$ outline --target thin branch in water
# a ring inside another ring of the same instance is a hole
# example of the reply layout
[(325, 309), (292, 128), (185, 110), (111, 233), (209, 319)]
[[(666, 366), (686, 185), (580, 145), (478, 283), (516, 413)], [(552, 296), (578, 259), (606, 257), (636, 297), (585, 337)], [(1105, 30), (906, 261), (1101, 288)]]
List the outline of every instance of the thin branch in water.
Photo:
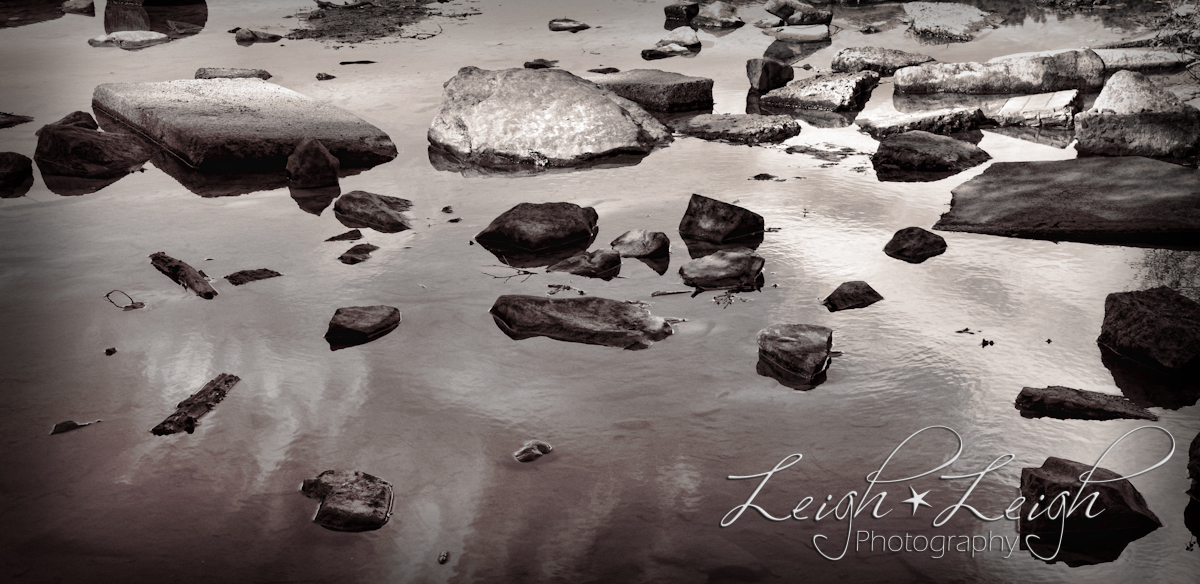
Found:
[[(146, 305), (142, 302), (137, 302), (125, 292), (118, 290), (113, 290), (104, 296), (104, 298), (114, 305), (126, 311), (143, 308)], [(119, 293), (127, 298), (129, 302), (128, 304), (124, 305), (117, 304), (111, 297), (113, 293)]]

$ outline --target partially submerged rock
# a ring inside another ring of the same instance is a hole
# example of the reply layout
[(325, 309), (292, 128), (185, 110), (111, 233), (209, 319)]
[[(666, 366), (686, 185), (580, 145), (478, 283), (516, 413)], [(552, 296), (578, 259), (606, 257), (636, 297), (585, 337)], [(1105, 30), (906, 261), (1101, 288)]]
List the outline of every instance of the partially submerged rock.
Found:
[(1070, 51), (1043, 57), (1018, 57), (986, 63), (969, 62), (963, 63), (929, 63), (897, 70), (894, 77), (895, 91), (899, 94), (960, 93), (973, 94), (1034, 94), (1076, 89), (1085, 93), (1098, 91), (1104, 84), (1105, 69), (1103, 61), (1091, 50)]
[(366, 227), (385, 233), (397, 233), (411, 228), (410, 220), (405, 212), (411, 209), (412, 203), (405, 199), (360, 191), (353, 191), (341, 196), (334, 204), (335, 215), (342, 224), (348, 227)]
[(21, 124), (30, 122), (34, 120), (34, 117), (11, 114), (13, 113), (0, 112), (0, 129), (9, 128)]
[(933, 57), (892, 49), (870, 46), (868, 47), (855, 47), (843, 49), (834, 55), (831, 65), (831, 69), (836, 72), (854, 73), (867, 70), (876, 72), (882, 77), (892, 76), (900, 68), (919, 65), (934, 61)]
[(225, 279), (235, 286), (240, 286), (252, 282), (282, 276), (283, 274), (270, 269), (263, 268), (261, 269), (256, 269), (239, 271), (226, 276)]
[(912, 131), (886, 137), (881, 142), (877, 151), (872, 157), (872, 162), (877, 172), (888, 171), (957, 172), (982, 164), (991, 158), (989, 154), (976, 146), (967, 142), (922, 131)]
[(934, 224), (934, 229), (1027, 238), (1098, 243), (1152, 245), (1193, 245), (1200, 240), (1200, 219), (1194, 211), (1200, 207), (1200, 170), (1140, 157), (1114, 158), (1086, 158), (1058, 161), (1007, 163), (994, 163), (980, 175), (954, 189), (950, 209)]
[(88, 40), (89, 45), (96, 47), (117, 47), (128, 50), (135, 50), (169, 42), (171, 39), (168, 35), (158, 32), (146, 30), (136, 31), (119, 31), (99, 36)]
[(70, 420), (65, 421), (55, 424), (50, 434), (53, 435), (64, 433), (88, 426), (95, 422), (84, 423), (80, 424)]
[(266, 43), (270, 43), (277, 42), (283, 38), (281, 35), (248, 29), (249, 28), (240, 27), (232, 30), (235, 35), (235, 42), (243, 46), (261, 42)]
[(618, 276), (621, 269), (621, 254), (611, 250), (596, 250), (592, 252), (581, 252), (549, 266), (545, 271), (550, 272), (564, 272), (580, 276), (610, 280)]
[(538, 58), (524, 63), (524, 68), (529, 69), (542, 69), (555, 67), (558, 61), (556, 60), (549, 60)]
[(540, 440), (528, 440), (520, 449), (513, 453), (513, 457), (519, 462), (525, 463), (534, 461), (546, 454), (552, 452), (553, 448), (550, 444)]
[(22, 186), (33, 181), (32, 160), (24, 155), (14, 152), (0, 152), (0, 198), (6, 198), (22, 196), (27, 189), (22, 190)]
[[(806, 324), (775, 324), (759, 331), (757, 336), (759, 350), (760, 374), (776, 377), (780, 372), (782, 377), (789, 378), (801, 384), (818, 384), (831, 362), (832, 330), (822, 326)], [(764, 364), (768, 367), (767, 372), (762, 371)]]
[(244, 68), (219, 68), (206, 67), (197, 69), (194, 79), (237, 78), (256, 78), (264, 80), (270, 79), (273, 76), (268, 72), (262, 69)]
[(717, 28), (736, 28), (744, 25), (742, 19), (737, 15), (736, 8), (731, 4), (718, 0), (701, 6), (698, 13), (691, 21), (693, 25), (702, 27)]
[(585, 249), (590, 245), (598, 232), (598, 215), (593, 207), (580, 207), (572, 203), (560, 202), (556, 203), (521, 203), (498, 216), (475, 237), (476, 241), (494, 253), (510, 255), (534, 255), (551, 254), (563, 250), (575, 251)]
[(665, 20), (672, 21), (690, 22), (694, 17), (698, 15), (700, 8), (699, 3), (683, 1), (670, 4), (664, 7)]
[(758, 58), (748, 60), (746, 66), (747, 75), (752, 89), (763, 93), (785, 86), (794, 79), (794, 69), (789, 65), (771, 58)]
[(911, 263), (921, 263), (931, 257), (944, 253), (947, 248), (945, 240), (940, 236), (919, 227), (906, 227), (896, 232), (893, 237), (885, 246), (883, 250), (888, 256)]
[(1010, 126), (1017, 125), (1026, 126), (1071, 128), (1074, 124), (1074, 116), (1079, 108), (1079, 93), (1076, 89), (1058, 92), (1014, 97), (1004, 101), (997, 110), (988, 117), (1001, 126)]
[(288, 158), (286, 170), (287, 177), (294, 188), (308, 189), (337, 185), (340, 168), (340, 162), (325, 147), (320, 141), (310, 138), (304, 138)]
[(1105, 317), (1096, 343), (1125, 358), (1155, 370), (1178, 376), (1200, 374), (1200, 304), (1168, 287), (1162, 286), (1147, 290), (1109, 294), (1105, 301)]
[[(1090, 482), (1085, 488), (1078, 477), (1092, 470), (1093, 465), (1049, 456), (1040, 468), (1025, 467), (1021, 472), (1021, 494), (1025, 499), (1018, 528), (1022, 536), (1029, 534), (1043, 534), (1041, 541), (1048, 541), (1051, 550), (1062, 532), (1078, 542), (1078, 538), (1097, 541), (1116, 540), (1130, 541), (1141, 537), (1162, 526), (1161, 522), (1148, 507), (1144, 498), (1130, 482), (1111, 470), (1098, 467), (1090, 474), (1089, 481), (1113, 481), (1109, 482)], [(1060, 515), (1053, 519), (1047, 513), (1031, 520), (1033, 504), (1043, 509), (1061, 492), (1069, 492), (1070, 501), (1083, 501), (1094, 492), (1099, 495), (1091, 506), (1094, 517), (1088, 518), (1083, 506), (1064, 520)], [(1081, 488), (1083, 495), (1076, 498)]]
[(879, 74), (872, 71), (863, 71), (856, 73), (835, 73), (818, 75), (803, 79), (794, 80), (784, 87), (772, 91), (761, 97), (761, 104), (765, 107), (835, 111), (857, 111), (862, 110), (880, 79)]
[(381, 337), (393, 331), (402, 320), (402, 314), (396, 307), (382, 305), (360, 306), (338, 308), (331, 319), (324, 337), (333, 350), (366, 343)]
[(673, 44), (688, 47), (697, 46), (701, 43), (695, 30), (685, 26), (676, 28), (671, 31), (655, 44), (660, 47)]
[(222, 373), (208, 383), (198, 391), (177, 405), (177, 410), (150, 431), (156, 435), (169, 435), (183, 431), (192, 434), (200, 418), (208, 413), (219, 403), (224, 399), (233, 386), (239, 382), (240, 378), (233, 374)]
[(935, 134), (947, 134), (970, 131), (978, 128), (986, 119), (980, 108), (945, 108), (912, 113), (899, 111), (873, 115), (867, 118), (857, 118), (855, 123), (874, 138), (881, 140), (892, 135), (915, 131), (922, 131)]
[(344, 241), (352, 241), (362, 239), (363, 235), (359, 229), (353, 229), (346, 232), (329, 238), (323, 241), (329, 242)]
[(1183, 158), (1194, 156), (1200, 149), (1200, 111), (1182, 102), (1170, 92), (1158, 86), (1143, 74), (1121, 70), (1110, 78), (1091, 109), (1076, 116), (1078, 144), (1076, 148), (1082, 154), (1096, 154), (1112, 156), (1157, 156)]
[(664, 257), (669, 255), (670, 242), (668, 236), (662, 232), (650, 232), (638, 229), (626, 232), (610, 243), (611, 248), (623, 257), (642, 258), (651, 258)]
[(392, 485), (383, 479), (358, 471), (326, 470), (313, 479), (304, 479), (300, 492), (307, 497), (322, 502), (312, 521), (327, 529), (344, 532), (362, 532), (380, 529), (390, 518), (394, 498)]
[(635, 103), (648, 110), (666, 112), (699, 110), (712, 108), (713, 102), (712, 89), (714, 83), (712, 79), (685, 75), (677, 73), (651, 69), (633, 69), (605, 75), (601, 77), (592, 79), (598, 86)]
[(1159, 417), (1125, 398), (1093, 391), (1081, 390), (1060, 386), (1050, 386), (1045, 388), (1023, 387), (1015, 401), (1015, 406), (1023, 417), (1031, 418), (1049, 417), (1059, 419), (1107, 420), (1118, 419), (1141, 419), (1157, 421)]
[(370, 258), (371, 252), (381, 249), (377, 246), (363, 243), (355, 245), (338, 257), (338, 260), (347, 265), (352, 265), (363, 262)]
[(784, 26), (763, 29), (762, 33), (785, 43), (817, 43), (830, 40), (830, 31), (828, 26), (823, 24), (818, 25)]
[(795, 0), (770, 0), (762, 7), (767, 12), (793, 25), (828, 24), (832, 21), (832, 13), (828, 10), (816, 8), (810, 4)]
[(149, 256), (153, 266), (159, 271), (186, 289), (192, 290), (198, 296), (205, 299), (211, 299), (218, 294), (208, 282), (203, 274), (184, 262), (168, 256), (163, 252), (157, 252)]
[(749, 249), (743, 248), (717, 250), (714, 254), (688, 261), (680, 267), (679, 272), (684, 284), (702, 290), (717, 290), (726, 289), (738, 291), (759, 290), (762, 286), (762, 269), (766, 261)]
[(719, 140), (748, 145), (780, 142), (800, 134), (801, 130), (800, 122), (786, 115), (730, 114), (703, 114), (673, 122), (674, 131), (706, 140)]
[[(102, 132), (88, 128), (83, 120), (76, 119), (64, 124), (57, 123), (45, 126), (38, 131), (38, 141), (34, 157), (44, 174), (97, 179), (120, 177), (141, 167), (151, 156), (151, 151), (136, 137), (129, 134)], [(88, 115), (87, 121), (94, 123)]]
[(646, 349), (655, 342), (663, 340), (674, 332), (666, 319), (652, 316), (643, 305), (589, 296), (555, 298), (519, 295), (504, 295), (497, 299), (490, 311), (498, 327), (511, 338), (518, 340), (541, 336), (563, 341), (617, 347), (631, 350)]
[(693, 193), (679, 227), (679, 232), (684, 238), (717, 244), (736, 243), (746, 241), (755, 245), (762, 240), (762, 235), (765, 231), (765, 222), (762, 216), (742, 207)]
[(537, 167), (577, 165), (598, 157), (622, 153), (646, 153), (671, 141), (670, 132), (637, 104), (560, 69), (515, 69), (487, 71), (467, 66), (445, 84), (441, 106), (429, 129), (428, 138), (431, 144), (465, 162), (485, 166), (531, 164)]
[(958, 42), (966, 42), (974, 39), (974, 34), (987, 25), (987, 18), (989, 14), (969, 5), (953, 3), (909, 2), (903, 5), (904, 9), (911, 21), (910, 29), (916, 34), (943, 40)]
[(864, 308), (883, 299), (881, 295), (877, 292), (865, 281), (847, 281), (842, 284), (821, 303), (831, 312), (860, 308)]
[(1195, 61), (1195, 57), (1171, 50), (1126, 48), (1128, 49), (1093, 49), (1103, 60), (1108, 75), (1120, 70), (1126, 70), (1144, 73), (1159, 73), (1179, 69)]
[(560, 18), (549, 21), (549, 30), (559, 32), (564, 31), (574, 33), (591, 28), (589, 25), (579, 21), (567, 18)]

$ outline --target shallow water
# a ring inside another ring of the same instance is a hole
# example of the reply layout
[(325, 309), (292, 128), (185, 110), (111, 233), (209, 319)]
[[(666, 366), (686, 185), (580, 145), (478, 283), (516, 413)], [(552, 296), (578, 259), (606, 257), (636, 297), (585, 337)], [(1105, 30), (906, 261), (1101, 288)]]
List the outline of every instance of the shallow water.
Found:
[[(271, 81), (349, 110), (389, 133), (401, 153), (397, 160), (341, 180), (341, 191), (364, 190), (413, 200), (414, 230), (391, 235), (365, 230), (365, 242), (381, 246), (367, 262), (348, 267), (335, 258), (355, 243), (322, 241), (346, 230), (329, 211), (305, 212), (283, 187), (219, 199), (199, 196), (153, 165), (90, 195), (59, 196), (38, 179), (25, 197), (0, 201), (2, 322), (0, 540), (5, 572), (20, 581), (447, 581), (898, 581), (1191, 582), (1200, 570), (1200, 551), (1188, 551), (1186, 447), (1200, 429), (1196, 406), (1152, 409), (1176, 441), (1176, 453), (1161, 467), (1131, 480), (1165, 526), (1130, 544), (1116, 561), (1075, 568), (997, 549), (977, 554), (854, 550), (831, 562), (813, 548), (841, 551), (846, 521), (769, 522), (750, 510), (727, 529), (721, 518), (750, 495), (756, 481), (725, 478), (766, 472), (792, 452), (804, 460), (772, 478), (755, 502), (782, 516), (805, 497), (841, 499), (910, 434), (935, 424), (957, 430), (965, 444), (962, 457), (940, 475), (976, 473), (1002, 454), (1014, 462), (985, 476), (968, 500), (987, 515), (1000, 515), (1016, 495), (1021, 470), (1054, 455), (1091, 464), (1138, 421), (1090, 422), (1022, 419), (1011, 404), (1022, 386), (1061, 385), (1121, 394), (1095, 345), (1107, 293), (1149, 287), (1191, 257), (1137, 249), (947, 233), (948, 252), (915, 266), (880, 252), (894, 231), (912, 225), (930, 227), (948, 207), (950, 191), (988, 165), (934, 183), (879, 183), (864, 153), (831, 166), (810, 156), (682, 138), (632, 165), (517, 177), (466, 175), (434, 169), (424, 135), (440, 101), (441, 84), (466, 64), (494, 70), (545, 57), (578, 74), (591, 67), (655, 68), (715, 78), (716, 113), (742, 113), (746, 102), (745, 59), (760, 56), (771, 40), (750, 26), (719, 36), (702, 31), (700, 55), (645, 63), (638, 54), (662, 36), (662, 2), (455, 0), (442, 9), (482, 13), (465, 18), (435, 18), (412, 29), (444, 32), (427, 40), (391, 39), (350, 47), (303, 40), (239, 47), (226, 31), (240, 25), (283, 34), (300, 1), (210, 2), (203, 32), (141, 51), (93, 48), (85, 40), (104, 33), (103, 19), (75, 15), (0, 31), (0, 108), (38, 121), (0, 131), (0, 150), (34, 154), (36, 128), (89, 105), (97, 83), (190, 78), (198, 67), (259, 67), (273, 73)], [(595, 207), (600, 216), (597, 248), (629, 229), (664, 231), (672, 238), (671, 267), (663, 277), (631, 260), (610, 283), (554, 273), (515, 278), (470, 238), (515, 203), (550, 200)], [(568, 284), (602, 297), (650, 301), (653, 314), (685, 318), (672, 337), (642, 352), (540, 339), (512, 341), (486, 312), (500, 294), (545, 294), (548, 284)], [(649, 297), (652, 291), (682, 289), (676, 271), (688, 254), (676, 230), (691, 192), (738, 202), (780, 229), (762, 243), (767, 287), (723, 309), (707, 294)], [(1008, 53), (1096, 44), (1135, 33), (1105, 12), (1066, 16), (1013, 10), (1006, 25), (965, 44), (922, 45), (898, 27), (865, 37), (848, 23), (882, 21), (897, 7), (837, 8), (844, 31), (804, 61), (823, 69), (839, 48), (869, 44), (923, 52), (943, 61), (981, 60)], [(379, 531), (355, 534), (329, 532), (310, 523), (317, 503), (298, 494), (299, 482), (332, 467), (361, 470), (391, 481), (397, 491), (393, 518)], [(931, 527), (932, 516), (961, 498), (971, 481), (927, 478), (886, 486), (888, 517), (855, 519), (855, 527), (882, 535), (1017, 535), (1012, 521), (983, 522), (962, 511), (944, 527)], [(836, 357), (823, 384), (804, 392), (755, 374), (757, 330), (781, 321), (833, 327)], [(321, 336), (336, 307), (388, 303), (404, 312), (399, 329), (369, 344), (332, 352)], [(148, 430), (221, 371), (243, 379), (191, 435), (153, 436)], [(1171, 447), (1164, 435), (1143, 430), (1112, 451), (1101, 466), (1129, 475), (1160, 460)], [(151, 269), (147, 255), (161, 250), (215, 276), (216, 300), (200, 300)], [(907, 444), (888, 471), (913, 474), (934, 468), (955, 451), (950, 434), (927, 432)], [(980, 145), (998, 161), (1066, 159), (1076, 153), (985, 132)], [(886, 299), (866, 309), (829, 313), (819, 301), (845, 280), (866, 280)], [(806, 127), (790, 144), (832, 144), (870, 153), (875, 142), (853, 128)], [(530, 437), (553, 443), (555, 452), (529, 465), (509, 456)], [(263, 266), (286, 275), (236, 288), (219, 276)], [(595, 27), (578, 34), (548, 32), (546, 20), (568, 15)], [(125, 313), (102, 298), (116, 288), (147, 305)], [(48, 429), (65, 419), (104, 422), (56, 437)], [(893, 107), (886, 83), (875, 92), (865, 114)], [(910, 518), (909, 484), (932, 505)], [(747, 181), (764, 171), (787, 181)]]

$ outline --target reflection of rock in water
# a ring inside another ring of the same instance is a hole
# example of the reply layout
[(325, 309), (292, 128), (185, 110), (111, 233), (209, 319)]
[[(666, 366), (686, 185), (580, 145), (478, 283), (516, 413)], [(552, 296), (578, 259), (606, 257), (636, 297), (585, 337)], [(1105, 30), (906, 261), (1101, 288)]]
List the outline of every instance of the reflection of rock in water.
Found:
[(300, 189), (289, 187), (290, 195), (300, 208), (306, 212), (319, 216), (340, 195), (340, 186), (334, 186), (332, 187), (326, 187), (310, 189)]
[(96, 192), (120, 180), (124, 175), (108, 178), (86, 178), (65, 176), (46, 173), (39, 162), (38, 166), (47, 189), (61, 196), (79, 196)]
[(201, 31), (207, 22), (208, 12), (207, 3), (203, 0), (148, 0), (144, 2), (121, 2), (111, 1), (106, 4), (104, 11), (104, 24), (105, 32), (148, 30), (165, 34), (175, 39), (193, 35)]
[(1114, 383), (1126, 397), (1135, 403), (1144, 407), (1161, 407), (1174, 410), (1194, 405), (1200, 400), (1200, 380), (1190, 379), (1186, 376), (1171, 376), (1148, 369), (1101, 346), (1101, 358), (1103, 364), (1113, 376)]
[(773, 59), (791, 65), (816, 53), (832, 44), (832, 40), (802, 43), (791, 43), (775, 40), (767, 47), (762, 57)]
[(62, 2), (54, 0), (5, 0), (0, 3), (0, 27), (6, 28), (24, 26), (61, 18), (64, 14), (61, 8)]
[(1066, 129), (1020, 126), (988, 128), (987, 131), (1013, 138), (1019, 139), (1057, 148), (1064, 149), (1074, 140), (1074, 130)]
[(439, 171), (456, 172), (470, 178), (481, 177), (507, 177), (512, 178), (548, 174), (577, 172), (583, 170), (616, 168), (637, 165), (645, 158), (646, 154), (637, 154), (621, 153), (592, 159), (584, 163), (569, 167), (551, 167), (532, 164), (490, 165), (481, 165), (465, 162), (446, 150), (430, 145), (427, 151), (431, 166)]
[(1200, 502), (1195, 499), (1190, 499), (1184, 513), (1184, 524), (1195, 537), (1200, 538)]
[(1146, 288), (1166, 286), (1193, 300), (1200, 302), (1200, 252), (1192, 251), (1157, 249), (1151, 249), (1146, 251), (1141, 260), (1130, 265), (1137, 270), (1137, 278)]

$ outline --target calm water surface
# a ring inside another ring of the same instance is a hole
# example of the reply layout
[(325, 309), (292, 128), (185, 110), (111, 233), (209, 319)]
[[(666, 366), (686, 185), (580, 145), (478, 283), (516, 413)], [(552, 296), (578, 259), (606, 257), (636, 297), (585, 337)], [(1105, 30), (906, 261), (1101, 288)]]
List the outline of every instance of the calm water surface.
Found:
[[(841, 561), (824, 560), (813, 547), (840, 552), (848, 526), (837, 520), (770, 522), (750, 511), (726, 529), (720, 519), (749, 496), (757, 481), (725, 478), (765, 472), (792, 452), (805, 459), (773, 477), (755, 502), (783, 516), (805, 497), (841, 499), (914, 431), (940, 424), (962, 435), (964, 454), (944, 474), (974, 474), (1005, 453), (1016, 460), (982, 479), (968, 501), (987, 515), (999, 515), (1017, 495), (1020, 471), (1053, 455), (1091, 464), (1115, 439), (1144, 423), (1026, 420), (1011, 405), (1021, 387), (1055, 384), (1120, 394), (1096, 347), (1106, 294), (1159, 284), (1143, 266), (1146, 250), (945, 233), (949, 251), (918, 266), (891, 259), (880, 251), (897, 228), (932, 225), (948, 207), (951, 190), (988, 165), (933, 183), (879, 183), (867, 159), (875, 142), (851, 128), (806, 128), (787, 144), (850, 146), (861, 152), (835, 165), (804, 155), (682, 138), (635, 165), (513, 178), (438, 171), (429, 163), (425, 133), (440, 101), (441, 85), (464, 65), (496, 69), (544, 57), (577, 74), (595, 66), (650, 67), (715, 78), (715, 112), (745, 111), (744, 60), (759, 56), (772, 40), (750, 26), (719, 36), (703, 32), (699, 56), (644, 63), (638, 53), (662, 37), (662, 2), (457, 0), (443, 10), (482, 12), (467, 18), (436, 18), (412, 30), (444, 31), (429, 40), (393, 39), (340, 48), (311, 40), (238, 47), (226, 31), (241, 25), (283, 34), (301, 1), (209, 2), (205, 29), (193, 36), (141, 51), (91, 48), (85, 40), (103, 33), (103, 19), (74, 16), (0, 31), (0, 109), (36, 117), (37, 122), (0, 131), (0, 150), (34, 154), (36, 128), (75, 110), (90, 110), (91, 91), (99, 82), (186, 79), (200, 66), (264, 67), (280, 85), (345, 108), (388, 132), (401, 151), (397, 160), (341, 181), (341, 191), (362, 190), (412, 199), (415, 229), (391, 235), (367, 231), (365, 241), (382, 247), (365, 263), (348, 267), (335, 259), (352, 244), (322, 241), (345, 230), (331, 212), (306, 213), (284, 187), (217, 199), (199, 196), (153, 165), (92, 194), (60, 197), (38, 180), (25, 197), (0, 201), (0, 326), (1, 549), (4, 571), (18, 581), (709, 582), (730, 581), (1195, 582), (1200, 551), (1188, 551), (1186, 446), (1200, 429), (1196, 407), (1153, 408), (1179, 448), (1164, 466), (1132, 480), (1165, 526), (1129, 545), (1116, 561), (1074, 568), (1041, 562), (1023, 551), (893, 553), (851, 548)], [(664, 231), (672, 237), (671, 267), (663, 277), (634, 260), (610, 283), (553, 273), (505, 280), (494, 256), (467, 242), (495, 216), (519, 202), (571, 201), (599, 212), (598, 248), (630, 228)], [(545, 294), (548, 284), (569, 284), (598, 297), (650, 301), (653, 314), (686, 318), (672, 337), (640, 353), (541, 339), (510, 341), (486, 312), (500, 294)], [(676, 270), (688, 256), (676, 230), (691, 192), (738, 202), (780, 229), (763, 243), (767, 287), (722, 309), (709, 294), (650, 297), (652, 291), (682, 289)], [(839, 48), (869, 44), (918, 51), (949, 61), (981, 60), (1008, 53), (1096, 44), (1134, 34), (1114, 13), (1054, 16), (1012, 8), (1006, 25), (964, 45), (920, 45), (898, 26), (868, 38), (852, 30), (897, 15), (898, 4), (837, 12), (844, 31), (804, 61), (824, 69)], [(317, 503), (298, 495), (299, 482), (329, 468), (357, 469), (385, 478), (395, 486), (394, 517), (379, 531), (352, 535), (327, 531), (310, 523)], [(960, 499), (972, 480), (939, 480), (936, 475), (884, 488), (892, 513), (880, 520), (862, 514), (853, 526), (879, 535), (1016, 535), (1013, 521), (981, 522), (963, 510), (944, 527), (930, 527), (934, 514)], [(825, 384), (801, 393), (755, 373), (757, 331), (773, 323), (811, 323), (833, 327), (836, 357)], [(331, 353), (321, 336), (336, 307), (370, 304), (396, 305), (404, 318), (396, 332), (369, 344)], [(235, 288), (217, 279), (218, 298), (201, 301), (152, 269), (146, 256), (160, 250), (216, 276), (267, 266), (286, 276)], [(159, 438), (147, 432), (184, 398), (222, 371), (243, 379), (194, 433)], [(1140, 432), (1112, 451), (1103, 466), (1129, 475), (1160, 460), (1171, 446), (1163, 434)], [(928, 432), (909, 443), (892, 464), (896, 476), (932, 469), (955, 452), (951, 434)], [(1067, 159), (1076, 153), (986, 132), (980, 145), (998, 161)], [(845, 280), (867, 280), (886, 300), (865, 309), (829, 314), (819, 301)], [(556, 446), (551, 456), (523, 466), (509, 454), (535, 436)], [(548, 32), (545, 21), (564, 15), (595, 27), (578, 34)], [(148, 305), (125, 313), (102, 298), (117, 288)], [(54, 423), (67, 419), (104, 422), (66, 435), (47, 436)], [(892, 108), (890, 81), (876, 90), (866, 114)], [(910, 517), (910, 485), (931, 504)], [(748, 181), (764, 171), (786, 182)], [(447, 224), (446, 204), (463, 222)]]

